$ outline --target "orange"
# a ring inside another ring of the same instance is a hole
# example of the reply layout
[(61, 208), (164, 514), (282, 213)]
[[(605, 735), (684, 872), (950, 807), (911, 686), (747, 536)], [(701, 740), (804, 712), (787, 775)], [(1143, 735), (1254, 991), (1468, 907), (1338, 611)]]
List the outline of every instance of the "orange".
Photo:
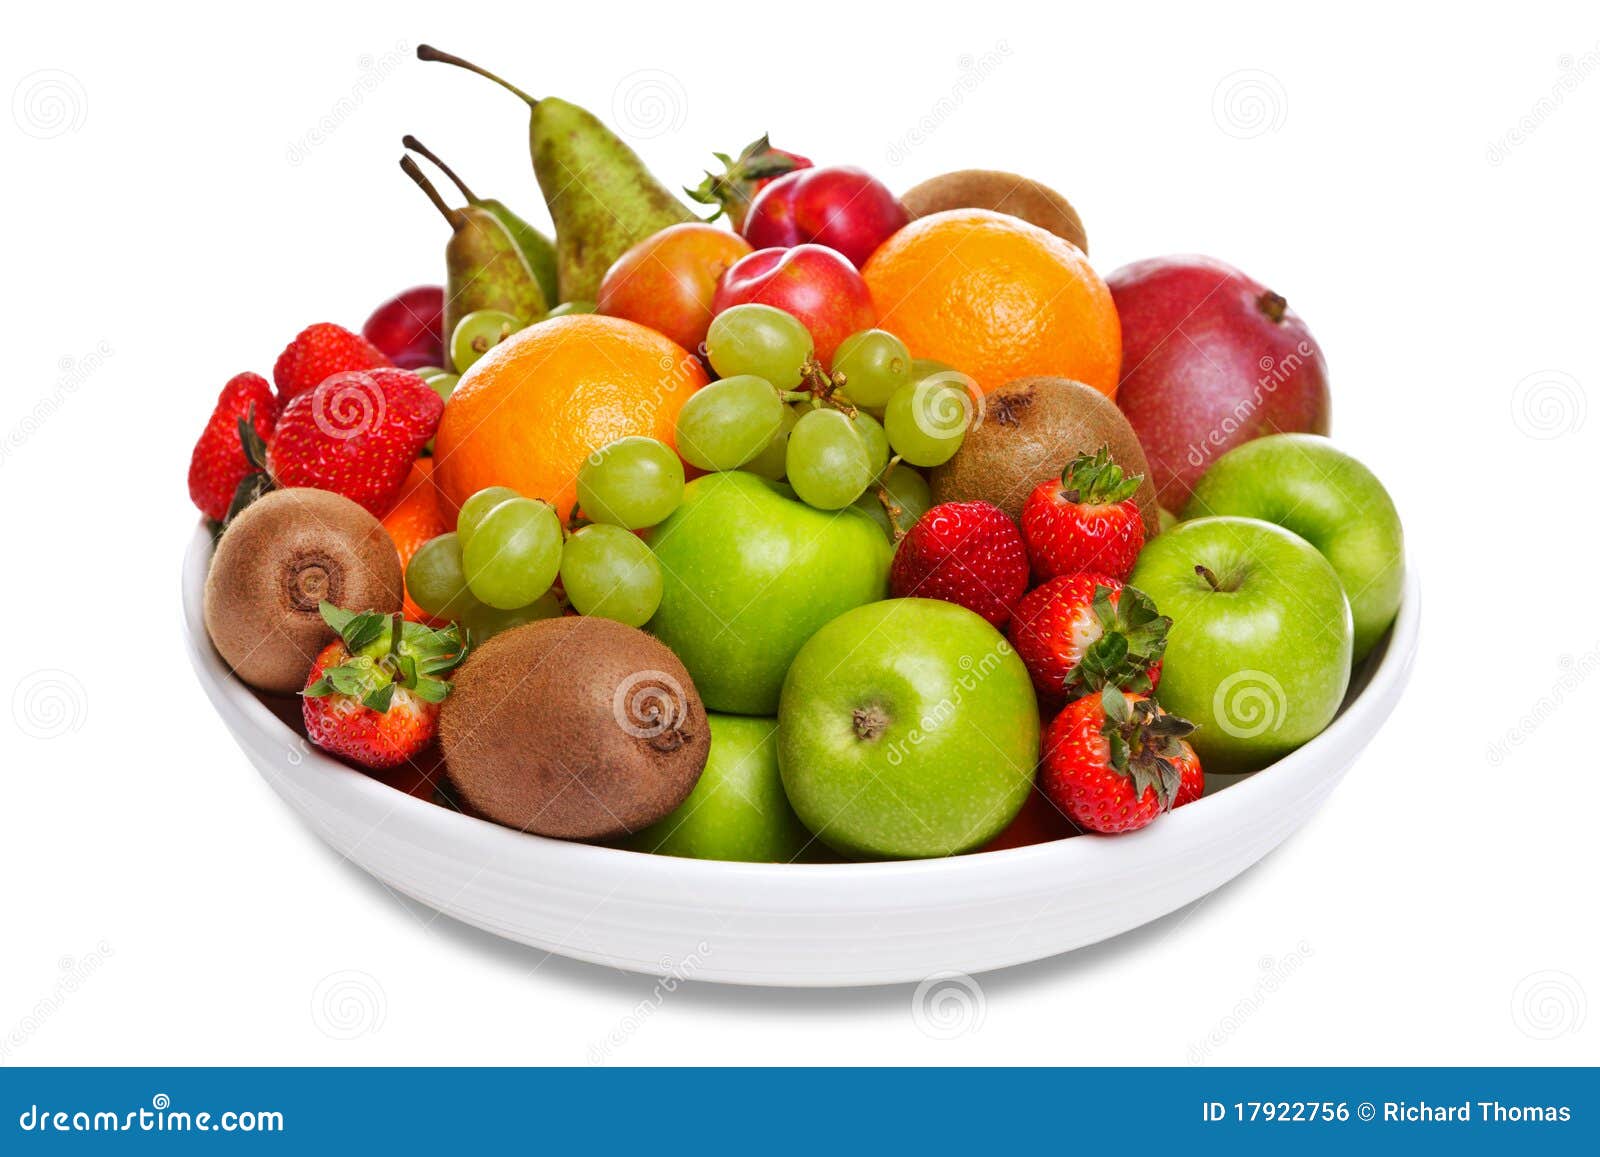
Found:
[[(381, 522), (395, 544), (403, 570), (420, 547), (429, 540), (454, 529), (454, 520), (444, 508), (433, 479), (434, 461), (429, 458), (420, 458), (414, 463), (401, 491), (401, 497)], [(407, 591), (404, 602), (405, 618), (419, 622), (433, 621), (412, 601)]]
[(476, 491), (492, 485), (507, 486), (528, 497), (550, 501), (564, 520), (576, 501), (576, 475), (590, 453), (629, 435), (651, 436), (673, 447), (675, 420), (681, 405), (708, 380), (699, 360), (662, 334), (629, 320), (597, 315), (570, 315), (542, 322), (518, 332), (490, 350), (461, 379), (448, 403), (435, 440), (436, 480), (444, 500), (455, 510)]
[(1114, 397), (1121, 363), (1121, 327), (1110, 292), (1081, 251), (1056, 235), (1009, 215), (978, 209), (954, 209), (918, 218), (893, 235), (875, 252), (862, 271), (880, 315), (879, 325), (904, 340), (915, 357), (939, 360), (973, 377), (986, 394), (1017, 378), (1040, 375), (1072, 378)]

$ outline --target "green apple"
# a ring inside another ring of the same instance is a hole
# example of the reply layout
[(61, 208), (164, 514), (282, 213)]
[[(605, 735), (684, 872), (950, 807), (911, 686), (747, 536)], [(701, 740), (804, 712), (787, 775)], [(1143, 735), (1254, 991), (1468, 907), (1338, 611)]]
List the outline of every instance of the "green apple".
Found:
[(1328, 560), (1344, 586), (1354, 621), (1354, 659), (1362, 660), (1392, 623), (1401, 602), (1404, 572), (1403, 534), (1399, 516), (1387, 491), (1369, 469), (1316, 434), (1276, 434), (1245, 443), (1220, 456), (1198, 483), (1184, 512), (1186, 520), (1218, 514), (1258, 518), (1282, 526), (1310, 542)]
[(1324, 557), (1304, 539), (1272, 523), (1248, 518), (1214, 517), (1181, 523), (1146, 545), (1129, 580), (1172, 619), (1156, 698), (1166, 709), (1199, 725), (1190, 738), (1207, 772), (1256, 771), (1320, 733), (1338, 712), (1350, 679), (1353, 631), (1349, 605), (1337, 575)]
[(681, 857), (748, 862), (790, 862), (805, 857), (814, 840), (795, 815), (782, 787), (777, 756), (777, 721), (772, 718), (708, 714), (711, 742), (707, 764), (690, 795), (676, 810), (630, 839), (629, 846), (638, 850)]
[(885, 597), (892, 547), (879, 527), (860, 510), (820, 511), (795, 500), (783, 485), (741, 471), (706, 475), (687, 484), (680, 507), (650, 535), (663, 575), (662, 602), (646, 628), (680, 656), (708, 709), (730, 713), (771, 716), (775, 713), (784, 675), (797, 652), (818, 628), (848, 609)]
[(1040, 733), (1037, 703), (1026, 667), (1001, 634), (978, 615), (953, 603), (926, 599), (896, 599), (858, 607), (829, 622), (804, 645), (787, 674), (779, 710), (778, 752), (784, 787), (801, 821), (833, 848), (856, 858), (907, 858), (951, 855), (984, 845), (1010, 823), (1032, 789)]

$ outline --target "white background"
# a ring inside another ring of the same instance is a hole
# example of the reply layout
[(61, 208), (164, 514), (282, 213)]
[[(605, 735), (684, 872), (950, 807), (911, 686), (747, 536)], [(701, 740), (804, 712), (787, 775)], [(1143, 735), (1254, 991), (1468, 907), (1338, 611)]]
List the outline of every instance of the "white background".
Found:
[[(1600, 441), (1595, 147), (1600, 135), (1600, 24), (1592, 4), (1522, 5), (1500, 16), (1345, 5), (1316, 16), (1283, 2), (1206, 15), (1191, 6), (893, 5), (811, 3), (692, 11), (668, 4), (478, 4), (274, 5), (272, 12), (55, 4), (14, 9), (0, 51), (4, 172), (6, 380), (0, 398), (4, 643), (0, 647), (0, 917), (0, 1063), (587, 1063), (591, 1047), (631, 1014), (640, 1022), (612, 1063), (1561, 1063), (1600, 1060), (1594, 818), (1600, 638), (1592, 522)], [(655, 1005), (651, 980), (546, 957), (405, 906), (319, 844), (256, 777), (204, 700), (182, 653), (177, 618), (179, 558), (195, 521), (184, 486), (189, 450), (222, 381), (244, 368), (264, 373), (291, 334), (314, 319), (356, 324), (390, 291), (438, 278), (444, 226), (395, 166), (407, 130), (445, 154), (476, 187), (544, 220), (526, 156), (523, 106), (484, 82), (410, 56), (424, 40), (479, 60), (530, 89), (583, 102), (618, 126), (669, 183), (691, 183), (713, 149), (734, 150), (761, 131), (822, 162), (860, 162), (898, 188), (953, 167), (1018, 169), (1063, 189), (1081, 210), (1102, 273), (1138, 257), (1193, 249), (1229, 260), (1284, 293), (1315, 329), (1333, 369), (1336, 439), (1376, 469), (1399, 501), (1426, 596), (1423, 650), (1407, 700), (1324, 810), (1280, 851), (1211, 898), (1140, 931), (1067, 957), (981, 977), (985, 1016), (954, 1040), (930, 1040), (911, 1017), (911, 989), (776, 993), (689, 984)], [(326, 1002), (350, 971), (363, 974), (352, 1040), (330, 1021)], [(1249, 998), (1293, 954), (1298, 966), (1263, 1002)]]

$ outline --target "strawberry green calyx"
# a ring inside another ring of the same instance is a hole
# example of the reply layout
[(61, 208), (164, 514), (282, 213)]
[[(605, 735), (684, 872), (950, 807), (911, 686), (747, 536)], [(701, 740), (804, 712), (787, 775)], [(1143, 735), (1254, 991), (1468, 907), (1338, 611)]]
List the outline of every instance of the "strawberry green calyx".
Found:
[(1068, 502), (1085, 505), (1113, 505), (1133, 498), (1144, 475), (1125, 475), (1121, 467), (1111, 461), (1108, 447), (1102, 446), (1094, 455), (1078, 454), (1064, 469), (1061, 478), (1062, 495)]
[(710, 221), (726, 214), (736, 228), (741, 226), (757, 185), (762, 181), (782, 175), (804, 166), (796, 157), (784, 151), (773, 148), (767, 135), (763, 135), (744, 148), (736, 159), (720, 152), (712, 154), (724, 165), (724, 172), (718, 175), (707, 171), (705, 178), (698, 186), (684, 189), (688, 196), (699, 203), (718, 206)]
[(323, 620), (338, 634), (350, 656), (347, 661), (324, 670), (319, 678), (302, 692), (307, 696), (345, 695), (378, 712), (387, 711), (398, 687), (429, 703), (440, 703), (450, 692), (450, 683), (439, 677), (454, 669), (464, 658), (468, 647), (458, 627), (435, 629), (405, 620), (400, 614), (383, 614), (373, 611), (348, 612), (325, 601), (319, 605)]
[(266, 465), (266, 444), (255, 427), (256, 410), (253, 402), (237, 423), (242, 452), (252, 469), (239, 482), (223, 520), (224, 527), (230, 523), (242, 510), (275, 487)]
[(1151, 690), (1150, 670), (1163, 657), (1172, 620), (1160, 614), (1150, 597), (1136, 588), (1124, 587), (1114, 603), (1110, 587), (1096, 585), (1092, 609), (1101, 629), (1101, 636), (1087, 647), (1081, 659), (1066, 677), (1064, 691), (1074, 697), (1109, 688), (1145, 693)]
[(1161, 710), (1149, 699), (1130, 700), (1120, 689), (1107, 687), (1101, 691), (1101, 703), (1105, 716), (1101, 734), (1107, 739), (1111, 768), (1132, 779), (1135, 800), (1142, 799), (1146, 790), (1153, 787), (1162, 810), (1170, 810), (1181, 785), (1182, 771), (1176, 762), (1185, 758), (1184, 739), (1196, 729), (1192, 722)]

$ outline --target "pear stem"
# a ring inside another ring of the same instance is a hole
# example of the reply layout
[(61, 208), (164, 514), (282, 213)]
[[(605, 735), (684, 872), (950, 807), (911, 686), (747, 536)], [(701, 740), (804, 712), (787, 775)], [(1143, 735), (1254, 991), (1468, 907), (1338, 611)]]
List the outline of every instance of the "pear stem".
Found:
[(454, 231), (465, 227), (466, 219), (460, 211), (448, 205), (433, 185), (421, 171), (413, 159), (408, 156), (402, 158), (400, 162), (401, 167), (406, 173), (425, 193), (451, 226)]
[(480, 199), (472, 192), (449, 166), (415, 137), (407, 133), (402, 139), (403, 147), (426, 158), (447, 176), (469, 203), (478, 204)]
[(442, 62), (473, 72), (492, 81), (516, 95), (532, 107), (537, 105), (537, 100), (515, 86), (483, 68), (452, 54), (446, 53), (436, 49), (429, 45), (424, 44), (417, 47), (417, 57), (423, 61)]

